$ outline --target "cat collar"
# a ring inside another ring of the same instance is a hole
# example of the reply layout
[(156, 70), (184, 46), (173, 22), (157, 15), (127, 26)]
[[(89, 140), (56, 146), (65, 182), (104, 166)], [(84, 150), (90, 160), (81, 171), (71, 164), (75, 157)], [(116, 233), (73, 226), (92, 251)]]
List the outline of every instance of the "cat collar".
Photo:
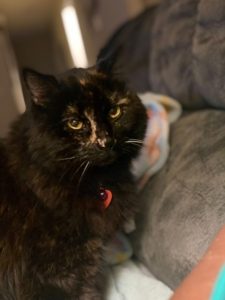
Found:
[(100, 192), (100, 199), (103, 205), (103, 209), (107, 209), (110, 205), (112, 201), (112, 192), (110, 190), (106, 189), (101, 189)]

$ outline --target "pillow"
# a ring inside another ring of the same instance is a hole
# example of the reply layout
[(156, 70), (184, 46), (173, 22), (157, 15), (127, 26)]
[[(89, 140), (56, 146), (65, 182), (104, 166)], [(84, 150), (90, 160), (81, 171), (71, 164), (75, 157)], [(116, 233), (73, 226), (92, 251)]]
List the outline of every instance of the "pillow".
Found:
[(203, 110), (186, 115), (173, 125), (171, 135), (171, 150), (169, 159), (163, 169), (153, 177), (149, 181), (141, 195), (141, 207), (136, 219), (137, 230), (131, 235), (135, 254), (150, 270), (156, 277), (172, 288), (177, 287), (183, 279), (200, 259), (219, 229), (225, 222), (225, 111)]

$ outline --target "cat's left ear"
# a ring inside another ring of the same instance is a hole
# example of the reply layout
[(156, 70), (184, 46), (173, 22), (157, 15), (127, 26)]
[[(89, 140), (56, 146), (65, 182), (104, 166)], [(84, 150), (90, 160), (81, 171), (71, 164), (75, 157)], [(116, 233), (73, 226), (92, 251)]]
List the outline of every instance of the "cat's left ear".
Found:
[(97, 61), (96, 68), (98, 72), (103, 73), (108, 75), (112, 73), (113, 69), (114, 63), (112, 59), (101, 59)]
[(104, 50), (100, 51), (100, 53), (97, 58), (96, 67), (97, 71), (103, 73), (110, 75), (110, 74), (114, 73), (114, 71), (116, 67), (120, 53), (121, 47), (117, 47), (119, 48), (114, 50), (115, 51), (111, 51), (108, 53), (104, 53)]
[(33, 99), (34, 104), (41, 106), (45, 106), (48, 101), (49, 98), (56, 94), (59, 89), (59, 85), (55, 77), (50, 75), (44, 75), (36, 71), (29, 69), (24, 69), (23, 72), (23, 76), (26, 86), (28, 89), (31, 95), (32, 101)]

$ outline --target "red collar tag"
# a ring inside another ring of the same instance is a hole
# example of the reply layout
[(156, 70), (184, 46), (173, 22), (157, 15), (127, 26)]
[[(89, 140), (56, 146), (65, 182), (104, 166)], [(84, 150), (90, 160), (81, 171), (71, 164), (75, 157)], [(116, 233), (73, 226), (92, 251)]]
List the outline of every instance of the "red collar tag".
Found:
[(102, 201), (103, 205), (103, 209), (107, 209), (110, 205), (112, 201), (112, 192), (110, 190), (106, 189), (101, 189), (100, 192), (100, 200)]

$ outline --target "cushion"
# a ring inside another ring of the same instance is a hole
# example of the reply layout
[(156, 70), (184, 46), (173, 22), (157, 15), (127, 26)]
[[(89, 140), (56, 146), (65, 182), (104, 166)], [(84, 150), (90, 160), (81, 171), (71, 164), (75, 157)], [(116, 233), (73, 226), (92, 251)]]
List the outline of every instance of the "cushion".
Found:
[(137, 229), (132, 235), (135, 255), (145, 264), (156, 277), (172, 288), (175, 288), (199, 260), (219, 229), (225, 221), (225, 112), (217, 110), (203, 110), (197, 112), (189, 113), (173, 125), (171, 135), (171, 153), (166, 165), (158, 174), (151, 178), (141, 195), (141, 207), (136, 219)]

